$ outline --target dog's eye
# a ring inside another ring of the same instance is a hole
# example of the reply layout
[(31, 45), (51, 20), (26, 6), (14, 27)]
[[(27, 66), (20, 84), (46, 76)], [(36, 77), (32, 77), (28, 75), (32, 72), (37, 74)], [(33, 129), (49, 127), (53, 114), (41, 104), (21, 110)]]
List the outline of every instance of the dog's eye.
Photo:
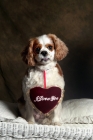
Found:
[(36, 53), (39, 53), (40, 52), (40, 48), (38, 47), (35, 49)]
[(50, 44), (48, 47), (49, 50), (52, 50), (52, 46)]

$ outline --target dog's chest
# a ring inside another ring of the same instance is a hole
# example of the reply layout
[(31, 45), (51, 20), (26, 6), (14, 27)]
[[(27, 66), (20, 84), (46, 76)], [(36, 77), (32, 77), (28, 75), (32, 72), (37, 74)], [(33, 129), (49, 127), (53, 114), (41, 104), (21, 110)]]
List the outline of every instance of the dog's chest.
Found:
[[(29, 75), (30, 75), (28, 79), (30, 80), (28, 80), (31, 88), (39, 86), (42, 87), (44, 87), (44, 71), (34, 70), (36, 71), (30, 71)], [(58, 70), (57, 68), (53, 68), (55, 69), (50, 69), (45, 71), (46, 75), (46, 87), (54, 86), (55, 84), (55, 86), (59, 85), (60, 80), (61, 82), (62, 76), (59, 75)]]

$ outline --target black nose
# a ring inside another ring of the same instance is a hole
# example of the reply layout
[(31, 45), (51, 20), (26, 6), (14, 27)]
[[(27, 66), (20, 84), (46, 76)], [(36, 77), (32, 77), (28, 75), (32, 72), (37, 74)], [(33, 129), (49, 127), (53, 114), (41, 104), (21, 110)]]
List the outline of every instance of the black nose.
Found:
[(48, 55), (47, 54), (47, 51), (43, 51), (40, 53), (44, 56)]

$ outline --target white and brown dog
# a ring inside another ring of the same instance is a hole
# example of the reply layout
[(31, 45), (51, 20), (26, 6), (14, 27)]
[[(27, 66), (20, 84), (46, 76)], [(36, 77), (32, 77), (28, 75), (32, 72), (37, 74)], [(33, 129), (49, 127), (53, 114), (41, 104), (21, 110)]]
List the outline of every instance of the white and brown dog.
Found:
[[(62, 71), (60, 67), (57, 62), (58, 61), (62, 60), (67, 55), (68, 51), (68, 49), (63, 41), (60, 40), (56, 35), (52, 34), (47, 34), (49, 35), (44, 35), (31, 39), (30, 39), (28, 44), (23, 51), (22, 54), (23, 61), (28, 65), (30, 66), (23, 80), (22, 87), (23, 93), (23, 97), (19, 99), (18, 104), (22, 115), (27, 121), (31, 123), (50, 124), (60, 124), (60, 120), (62, 109), (62, 103), (60, 102), (57, 106), (50, 114), (49, 116), (43, 114), (34, 109), (30, 102), (29, 93), (30, 89), (34, 88), (35, 87), (42, 87), (42, 89), (44, 84), (43, 77), (43, 71), (46, 71), (47, 78), (46, 79), (46, 88), (53, 87), (51, 86), (60, 87), (58, 88), (62, 89), (62, 93), (63, 95), (64, 86), (65, 84)], [(45, 107), (44, 105), (43, 108)]]

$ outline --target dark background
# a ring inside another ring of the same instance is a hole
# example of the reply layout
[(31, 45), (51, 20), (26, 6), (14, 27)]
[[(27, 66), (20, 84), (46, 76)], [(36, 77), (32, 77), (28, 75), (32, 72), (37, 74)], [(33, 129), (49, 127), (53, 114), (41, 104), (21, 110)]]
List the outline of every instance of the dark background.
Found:
[(55, 34), (65, 42), (69, 49), (69, 54), (64, 60), (60, 62), (63, 71), (66, 84), (65, 89), (65, 100), (75, 98), (93, 98), (93, 0), (55, 0), (0, 0), (0, 99), (11, 102), (15, 101), (20, 97), (22, 93), (21, 88), (21, 82), (25, 72), (27, 66), (22, 62), (20, 54), (23, 49), (28, 42), (29, 38), (39, 36), (43, 34), (51, 33)]

